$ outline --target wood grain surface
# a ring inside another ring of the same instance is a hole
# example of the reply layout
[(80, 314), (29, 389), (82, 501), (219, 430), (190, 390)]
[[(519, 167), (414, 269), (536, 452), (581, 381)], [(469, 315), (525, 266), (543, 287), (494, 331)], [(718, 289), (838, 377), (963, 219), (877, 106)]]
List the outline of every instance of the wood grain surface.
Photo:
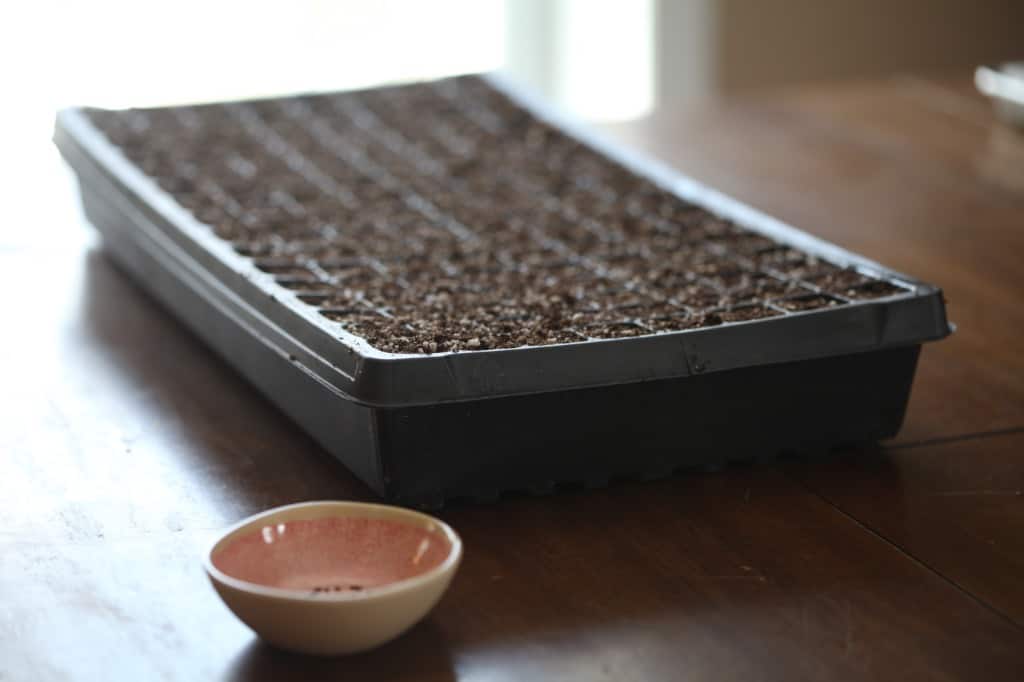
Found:
[(763, 94), (691, 112), (669, 111), (610, 132), (795, 225), (945, 288), (958, 333), (924, 351), (905, 429), (895, 441), (817, 461), (790, 461), (542, 497), (507, 497), (489, 505), (459, 505), (441, 514), (464, 536), (467, 558), (450, 591), (432, 615), (405, 636), (374, 652), (342, 659), (313, 659), (277, 652), (258, 642), (220, 603), (202, 572), (199, 555), (220, 529), (244, 516), (275, 505), (310, 499), (373, 499), (373, 495), (109, 263), (77, 211), (72, 184), (49, 147), (39, 145), (53, 188), (53, 201), (40, 212), (16, 212), (18, 229), (0, 228), (0, 285), (6, 322), (0, 334), (0, 680), (11, 680), (840, 680), (1024, 680), (1024, 362), (1020, 353), (1024, 316), (1016, 298), (1024, 293), (1024, 139), (994, 123), (986, 107), (959, 80), (900, 79)]

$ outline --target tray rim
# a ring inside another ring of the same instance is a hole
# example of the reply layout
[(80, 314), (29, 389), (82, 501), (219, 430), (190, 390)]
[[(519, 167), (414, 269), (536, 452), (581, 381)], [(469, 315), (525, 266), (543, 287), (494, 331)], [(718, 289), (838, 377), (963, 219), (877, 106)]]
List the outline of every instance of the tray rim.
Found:
[[(841, 307), (790, 313), (783, 316), (643, 336), (492, 350), (447, 352), (428, 355), (385, 353), (322, 315), (230, 247), (121, 153), (91, 122), (81, 107), (58, 112), (53, 139), (82, 182), (100, 183), (110, 199), (138, 210), (132, 220), (168, 238), (159, 249), (164, 258), (194, 260), (207, 276), (208, 295), (233, 298), (232, 305), (256, 314), (257, 324), (295, 348), (298, 362), (354, 401), (374, 406), (391, 407), (482, 399), (644, 381), (916, 344), (951, 334), (940, 290), (806, 233), (716, 191), (654, 159), (611, 140), (562, 113), (501, 76), (489, 73), (482, 79), (539, 118), (681, 198), (744, 227), (842, 267), (851, 267), (906, 288), (904, 292), (884, 298), (849, 303)], [(182, 251), (177, 255), (168, 250), (171, 243)]]

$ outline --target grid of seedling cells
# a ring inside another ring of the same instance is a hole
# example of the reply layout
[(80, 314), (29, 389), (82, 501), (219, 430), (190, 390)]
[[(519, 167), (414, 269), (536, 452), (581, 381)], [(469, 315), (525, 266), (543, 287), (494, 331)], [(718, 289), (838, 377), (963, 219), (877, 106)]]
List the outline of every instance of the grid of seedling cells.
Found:
[(843, 269), (748, 230), (681, 199), (538, 118), (476, 76), (356, 92), (159, 109), (89, 112), (91, 119), (124, 154), (215, 233), (326, 318), (384, 352), (421, 354), (533, 346), (655, 334), (773, 317), (899, 294), (902, 288), (851, 269)]

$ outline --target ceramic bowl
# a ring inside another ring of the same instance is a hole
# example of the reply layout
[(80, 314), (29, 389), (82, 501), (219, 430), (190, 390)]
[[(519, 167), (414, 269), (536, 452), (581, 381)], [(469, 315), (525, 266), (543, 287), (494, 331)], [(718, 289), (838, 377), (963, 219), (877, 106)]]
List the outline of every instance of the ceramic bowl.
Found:
[(451, 528), (433, 517), (407, 509), (383, 505), (351, 502), (308, 502), (277, 508), (253, 516), (232, 527), (215, 543), (205, 557), (205, 568), (217, 592), (231, 611), (268, 643), (292, 651), (323, 655), (338, 655), (367, 650), (394, 638), (422, 619), (441, 597), (455, 573), (462, 556), (462, 542)]
[(994, 103), (997, 115), (1006, 122), (1024, 130), (1024, 62), (1011, 62), (1002, 64), (999, 68), (979, 67), (975, 73), (975, 83), (978, 90), (992, 99)]

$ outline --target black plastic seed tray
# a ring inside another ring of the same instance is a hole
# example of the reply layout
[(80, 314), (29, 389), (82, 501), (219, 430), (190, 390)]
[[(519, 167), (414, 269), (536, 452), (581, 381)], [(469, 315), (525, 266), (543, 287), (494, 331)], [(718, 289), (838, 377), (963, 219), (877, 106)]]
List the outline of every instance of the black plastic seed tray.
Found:
[(604, 484), (611, 477), (647, 477), (734, 460), (771, 457), (783, 451), (811, 452), (894, 435), (901, 424), (921, 343), (950, 333), (940, 291), (796, 230), (591, 134), (494, 78), (462, 78), (357, 92), (145, 110), (65, 110), (58, 115), (54, 141), (78, 175), (85, 209), (115, 260), (380, 495), (402, 503), (431, 506), (453, 497), (487, 498), (512, 490), (546, 491), (560, 483)]

